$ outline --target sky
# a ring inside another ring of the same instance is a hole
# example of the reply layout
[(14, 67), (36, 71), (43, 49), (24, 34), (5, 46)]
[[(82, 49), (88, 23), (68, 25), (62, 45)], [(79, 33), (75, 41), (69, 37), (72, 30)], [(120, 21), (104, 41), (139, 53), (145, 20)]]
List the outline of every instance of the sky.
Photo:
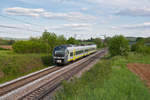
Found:
[(104, 35), (109, 36), (120, 35), (138, 37), (150, 37), (150, 0), (0, 0), (0, 37), (24, 38), (36, 37), (40, 37), (43, 31), (45, 30), (56, 33), (58, 35), (63, 35), (68, 38), (69, 37), (74, 37), (78, 39), (88, 39), (92, 37), (94, 38), (99, 37), (103, 38)]

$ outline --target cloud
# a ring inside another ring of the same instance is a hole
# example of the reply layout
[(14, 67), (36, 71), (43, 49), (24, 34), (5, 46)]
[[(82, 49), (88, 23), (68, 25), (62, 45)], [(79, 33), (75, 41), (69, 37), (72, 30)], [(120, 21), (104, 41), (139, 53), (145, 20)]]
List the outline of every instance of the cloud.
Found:
[(140, 29), (149, 29), (150, 27), (150, 22), (146, 22), (141, 24), (127, 25), (120, 26), (118, 27), (114, 26), (111, 28), (116, 29), (137, 29), (135, 30)]
[(31, 4), (36, 3), (45, 3), (44, 4), (53, 2), (58, 3), (70, 2), (81, 1), (79, 0), (43, 0), (45, 1), (41, 0), (38, 0), (39, 1), (37, 2), (37, 0), (19, 0), (18, 1), (26, 3), (33, 3)]
[(42, 17), (50, 19), (62, 19), (74, 21), (75, 19), (75, 21), (78, 20), (83, 21), (87, 21), (96, 19), (97, 18), (91, 15), (84, 14), (79, 12), (75, 12), (61, 13), (49, 12), (45, 10), (42, 8), (35, 9), (31, 8), (30, 8), (14, 7), (12, 8), (8, 8), (4, 9), (4, 12), (8, 14), (23, 16), (27, 16), (38, 17)]
[(89, 9), (84, 7), (80, 9), (83, 11), (85, 11)]
[(121, 10), (116, 12), (115, 14), (117, 15), (121, 15), (132, 16), (150, 16), (150, 8), (129, 8), (127, 9)]
[(84, 0), (92, 3), (100, 4), (101, 5), (105, 5), (116, 6), (125, 8), (132, 7), (144, 7), (142, 6), (147, 7), (145, 6), (149, 7), (149, 5), (150, 1), (148, 0)]
[(79, 24), (65, 24), (57, 26), (54, 26), (48, 29), (56, 30), (60, 30), (69, 31), (87, 31), (92, 29), (92, 25), (90, 24), (81, 23)]
[(12, 8), (8, 8), (4, 9), (4, 13), (5, 12), (8, 14), (17, 15), (24, 16), (28, 16), (39, 17), (41, 13), (45, 12), (44, 9), (41, 8), (37, 9), (33, 9), (18, 7), (14, 7)]
[(92, 20), (96, 19), (96, 17), (89, 15), (83, 14), (79, 12), (75, 12), (63, 13), (57, 13), (49, 12), (45, 12), (44, 14), (43, 12), (43, 17), (51, 19), (53, 18), (58, 19), (64, 19), (73, 21), (74, 20), (78, 20), (85, 21)]

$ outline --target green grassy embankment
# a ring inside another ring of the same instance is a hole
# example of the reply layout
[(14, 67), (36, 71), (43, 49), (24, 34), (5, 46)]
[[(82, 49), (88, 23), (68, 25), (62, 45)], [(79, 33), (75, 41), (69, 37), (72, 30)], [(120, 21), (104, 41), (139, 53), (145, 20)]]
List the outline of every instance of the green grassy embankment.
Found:
[(140, 78), (131, 72), (127, 69), (126, 64), (130, 62), (134, 62), (150, 64), (149, 60), (150, 56), (150, 55), (143, 55), (130, 53), (128, 57), (124, 57), (118, 56), (112, 58), (106, 57), (102, 59), (104, 60), (99, 61), (96, 65), (87, 72), (86, 71), (80, 79), (76, 79), (72, 82), (64, 82), (63, 87), (64, 85), (64, 89), (58, 93), (56, 94), (55, 99), (58, 100), (150, 100), (150, 93), (148, 89), (140, 79)]
[(52, 64), (52, 60), (51, 56), (46, 56), (46, 54), (17, 54), (12, 51), (6, 50), (8, 51), (4, 50), (0, 50), (0, 83), (3, 83), (19, 77), (30, 73), (44, 68), (47, 67), (47, 66)]

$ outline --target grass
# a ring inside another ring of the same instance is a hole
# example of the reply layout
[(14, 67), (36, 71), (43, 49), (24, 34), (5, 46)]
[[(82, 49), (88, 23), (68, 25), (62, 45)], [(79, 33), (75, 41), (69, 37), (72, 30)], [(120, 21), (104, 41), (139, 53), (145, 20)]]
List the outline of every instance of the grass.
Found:
[(46, 54), (17, 54), (12, 51), (8, 50), (7, 51), (5, 50), (0, 50), (0, 83), (3, 83), (19, 77), (36, 71), (44, 68), (48, 66), (48, 65), (52, 65), (51, 56), (48, 57)]
[(80, 79), (76, 79), (72, 81), (74, 82), (65, 82), (63, 83), (64, 89), (57, 93), (54, 99), (57, 100), (150, 100), (150, 93), (148, 89), (140, 79), (140, 78), (131, 72), (127, 69), (126, 64), (132, 62), (147, 63), (149, 64), (150, 62), (148, 61), (150, 57), (150, 55), (148, 55), (142, 56), (144, 55), (130, 53), (129, 56), (125, 57), (117, 56), (112, 58), (108, 57), (106, 57), (102, 60), (97, 63), (92, 69), (87, 72), (83, 74), (83, 75)]

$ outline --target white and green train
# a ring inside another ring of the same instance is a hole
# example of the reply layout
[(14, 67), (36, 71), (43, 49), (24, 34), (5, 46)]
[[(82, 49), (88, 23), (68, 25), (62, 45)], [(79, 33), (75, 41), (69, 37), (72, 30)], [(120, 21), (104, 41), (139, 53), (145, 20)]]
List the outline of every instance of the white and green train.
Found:
[(61, 45), (63, 46), (58, 46), (54, 48), (53, 55), (53, 60), (55, 64), (66, 64), (72, 61), (74, 61), (81, 58), (91, 54), (95, 52), (96, 52), (96, 45), (92, 45), (80, 46), (75, 46), (71, 45), (73, 46)]

